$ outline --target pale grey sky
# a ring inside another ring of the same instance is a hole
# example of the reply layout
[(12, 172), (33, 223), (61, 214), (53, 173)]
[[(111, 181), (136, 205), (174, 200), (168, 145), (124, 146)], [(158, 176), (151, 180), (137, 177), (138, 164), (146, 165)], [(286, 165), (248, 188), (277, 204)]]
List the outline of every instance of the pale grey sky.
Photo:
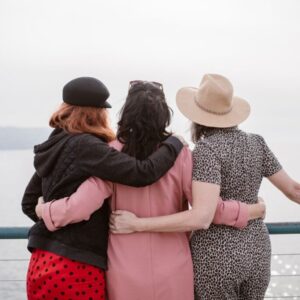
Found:
[[(262, 133), (282, 163), (292, 176), (299, 179), (300, 125), (300, 0), (295, 0), (117, 0), (0, 0), (0, 126), (47, 126), (49, 117), (61, 101), (61, 89), (66, 82), (78, 76), (96, 76), (110, 88), (113, 107), (111, 111), (113, 123), (126, 95), (129, 81), (138, 79), (162, 81), (169, 103), (175, 111), (172, 129), (188, 137), (189, 122), (177, 111), (175, 104), (175, 93), (182, 86), (197, 86), (205, 73), (219, 73), (228, 77), (233, 83), (236, 94), (248, 100), (252, 107), (252, 115), (242, 126), (246, 130)], [(266, 182), (262, 190), (268, 205), (268, 214), (277, 220), (299, 220), (299, 210), (296, 205), (285, 200)]]
[(182, 133), (188, 128), (188, 123), (175, 108), (175, 93), (181, 86), (197, 86), (204, 73), (219, 73), (228, 77), (234, 85), (236, 94), (248, 100), (252, 106), (252, 117), (244, 124), (244, 128), (285, 139), (288, 132), (299, 133), (300, 85), (300, 1), (296, 0), (188, 0), (184, 1), (166, 0), (118, 0), (0, 0), (0, 85), (1, 95), (0, 126), (47, 126), (49, 116), (61, 101), (61, 89), (68, 80), (80, 76), (94, 76), (106, 83), (111, 92), (111, 101), (114, 107), (111, 112), (113, 122), (126, 94), (129, 80), (138, 79), (153, 80), (163, 82), (169, 103), (176, 110), (172, 128)]

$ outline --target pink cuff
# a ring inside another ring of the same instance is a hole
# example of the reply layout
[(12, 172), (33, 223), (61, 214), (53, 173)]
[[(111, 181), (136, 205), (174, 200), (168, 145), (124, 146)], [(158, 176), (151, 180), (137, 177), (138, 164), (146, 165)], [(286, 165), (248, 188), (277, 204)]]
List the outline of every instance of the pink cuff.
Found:
[(43, 204), (42, 211), (42, 218), (46, 226), (49, 231), (55, 231), (59, 229), (60, 228), (56, 227), (52, 219), (51, 214), (51, 206), (53, 202), (53, 199), (51, 202), (47, 202)]
[(249, 214), (247, 204), (246, 204), (242, 202), (238, 201), (237, 203), (239, 203), (239, 210), (237, 218), (235, 225), (235, 227), (237, 227), (241, 229), (245, 228), (247, 226), (249, 218)]
[(248, 223), (249, 216), (248, 215), (248, 209), (247, 204), (243, 203), (239, 201), (231, 200), (223, 201), (220, 197), (217, 207), (213, 221), (214, 224), (220, 225), (220, 224), (224, 225), (231, 226), (242, 229), (246, 227)]

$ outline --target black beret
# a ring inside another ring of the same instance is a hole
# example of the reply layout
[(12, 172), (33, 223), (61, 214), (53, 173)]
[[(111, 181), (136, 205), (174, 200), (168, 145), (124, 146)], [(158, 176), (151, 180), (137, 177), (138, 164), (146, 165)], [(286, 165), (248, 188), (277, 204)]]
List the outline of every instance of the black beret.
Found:
[(95, 78), (91, 77), (80, 77), (75, 79), (74, 79), (69, 82), (64, 86), (63, 91), (63, 101), (68, 104), (78, 106), (84, 106), (104, 108), (111, 108), (111, 105), (106, 101), (110, 95), (108, 90), (106, 86), (99, 80)]

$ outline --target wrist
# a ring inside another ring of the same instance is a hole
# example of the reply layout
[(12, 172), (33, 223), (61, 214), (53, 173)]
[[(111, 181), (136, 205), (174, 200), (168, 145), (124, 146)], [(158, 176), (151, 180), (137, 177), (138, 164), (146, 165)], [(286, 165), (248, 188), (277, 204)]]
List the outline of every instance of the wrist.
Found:
[(263, 218), (265, 213), (265, 205), (262, 203), (258, 203), (254, 204), (250, 204), (249, 207), (249, 220), (257, 219), (259, 218)]
[(145, 223), (143, 218), (136, 218), (136, 219), (133, 224), (133, 230), (136, 232), (141, 232), (145, 231), (145, 226), (144, 222)]

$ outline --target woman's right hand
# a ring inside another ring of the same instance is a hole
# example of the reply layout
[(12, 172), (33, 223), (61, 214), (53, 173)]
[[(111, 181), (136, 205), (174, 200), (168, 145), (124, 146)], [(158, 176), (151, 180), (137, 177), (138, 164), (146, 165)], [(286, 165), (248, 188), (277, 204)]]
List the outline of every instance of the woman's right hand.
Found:
[(253, 204), (249, 204), (248, 206), (249, 220), (258, 219), (264, 219), (266, 215), (266, 206), (264, 201), (263, 198), (259, 197), (258, 198), (258, 203)]
[(127, 234), (135, 232), (138, 229), (136, 228), (138, 219), (134, 213), (126, 211), (120, 210), (116, 210), (111, 213), (109, 227), (110, 225), (110, 231), (115, 234)]

